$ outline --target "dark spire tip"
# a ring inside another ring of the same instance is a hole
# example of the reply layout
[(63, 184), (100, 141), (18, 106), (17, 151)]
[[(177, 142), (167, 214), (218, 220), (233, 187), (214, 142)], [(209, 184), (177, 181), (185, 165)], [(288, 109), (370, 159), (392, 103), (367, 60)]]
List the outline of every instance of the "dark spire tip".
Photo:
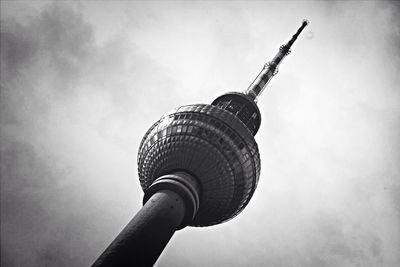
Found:
[(244, 95), (245, 94), (255, 101), (259, 96), (262, 92), (265, 87), (272, 78), (277, 72), (277, 68), (282, 60), (286, 56), (290, 53), (290, 49), (294, 42), (295, 42), (299, 35), (303, 30), (309, 23), (308, 19), (303, 19), (301, 26), (297, 30), (297, 31), (287, 43), (281, 46), (278, 53), (271, 62), (266, 64), (263, 69), (249, 87), (249, 88), (244, 91)]

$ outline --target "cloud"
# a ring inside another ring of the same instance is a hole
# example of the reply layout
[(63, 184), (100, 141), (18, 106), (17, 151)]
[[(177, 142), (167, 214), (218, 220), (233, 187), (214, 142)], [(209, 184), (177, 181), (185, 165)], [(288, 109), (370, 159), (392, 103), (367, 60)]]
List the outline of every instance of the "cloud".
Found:
[(177, 233), (159, 260), (159, 265), (206, 266), (397, 266), (400, 260), (398, 255), (400, 214), (399, 183), (400, 141), (398, 71), (400, 64), (398, 46), (400, 38), (398, 5), (394, 2), (306, 3), (253, 2), (189, 3), (143, 3), (53, 3), (35, 7), (23, 2), (2, 2), (1, 37), (1, 264), (5, 266), (89, 266), (140, 207), (142, 194), (137, 178), (135, 153), (144, 131), (165, 112), (179, 105), (208, 101), (224, 91), (244, 89), (267, 60), (290, 35), (303, 18), (310, 18), (312, 38), (300, 37), (259, 103), (263, 116), (262, 126), (256, 137), (262, 154), (262, 175), (256, 193), (244, 212), (228, 223), (208, 228), (187, 228)]
[[(97, 209), (102, 200), (118, 209), (125, 205), (124, 201), (113, 200), (115, 191), (105, 192), (90, 185), (96, 180), (100, 188), (111, 187), (120, 192), (127, 190), (113, 184), (112, 178), (123, 176), (133, 180), (136, 175), (133, 167), (134, 157), (127, 156), (121, 147), (127, 145), (120, 138), (119, 131), (125, 128), (117, 123), (113, 132), (104, 131), (104, 127), (116, 124), (108, 121), (122, 115), (122, 119), (134, 120), (135, 116), (123, 115), (127, 110), (128, 102), (121, 97), (116, 99), (114, 92), (90, 80), (106, 76), (113, 80), (119, 71), (129, 72), (124, 66), (108, 73), (106, 69), (97, 69), (97, 63), (105, 63), (106, 57), (113, 56), (113, 64), (123, 63), (123, 49), (117, 49), (111, 54), (113, 43), (100, 47), (95, 43), (92, 27), (84, 21), (81, 13), (63, 4), (48, 4), (37, 16), (33, 16), (24, 23), (14, 19), (2, 19), (1, 44), (1, 108), (1, 165), (2, 257), (2, 266), (82, 266), (90, 264), (91, 260), (81, 253), (83, 249), (90, 254), (97, 253), (88, 237), (99, 230), (90, 222), (95, 219), (102, 225), (110, 224), (111, 220)], [(113, 154), (118, 163), (113, 166), (107, 154)], [(133, 190), (132, 197), (141, 199), (139, 190)], [(120, 171), (113, 169), (119, 167), (124, 170)], [(131, 104), (140, 103), (134, 99)]]

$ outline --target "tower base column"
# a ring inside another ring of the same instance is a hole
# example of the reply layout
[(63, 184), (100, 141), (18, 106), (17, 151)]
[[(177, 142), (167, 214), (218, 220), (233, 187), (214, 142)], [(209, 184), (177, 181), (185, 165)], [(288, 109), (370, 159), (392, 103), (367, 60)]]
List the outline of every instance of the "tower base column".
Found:
[(176, 193), (170, 190), (162, 190), (152, 195), (150, 198), (136, 215), (96, 261), (91, 267), (98, 267), (113, 266), (117, 267), (146, 266), (153, 266), (166, 245), (176, 230), (180, 226), (185, 214), (185, 205), (183, 199)]
[(173, 173), (162, 176), (155, 180), (152, 184), (146, 191), (144, 197), (144, 205), (135, 216), (115, 239), (100, 256), (91, 267), (120, 267), (143, 266), (153, 266), (161, 253), (176, 230), (181, 229), (188, 225), (197, 213), (199, 202), (199, 188), (196, 179), (187, 173), (182, 171), (178, 171)]

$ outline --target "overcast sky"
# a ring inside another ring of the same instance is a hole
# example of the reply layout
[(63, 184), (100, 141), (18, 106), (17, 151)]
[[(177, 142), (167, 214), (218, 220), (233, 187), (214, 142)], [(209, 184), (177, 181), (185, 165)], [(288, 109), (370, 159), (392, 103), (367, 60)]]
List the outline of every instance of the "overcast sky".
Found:
[(263, 121), (256, 137), (260, 149), (262, 166), (258, 188), (246, 209), (234, 219), (221, 225), (204, 228), (188, 227), (176, 233), (158, 261), (156, 266), (305, 266), (314, 267), (335, 266), (400, 267), (400, 7), (398, 3), (379, 1), (261, 2), (143, 2), (1, 2), (1, 266), (89, 266), (141, 207), (142, 192), (138, 180), (136, 159), (139, 143), (146, 130), (163, 114), (177, 106), (194, 103), (209, 103), (224, 92), (245, 90), (266, 62), (274, 57), (280, 45), (288, 41), (306, 17), (311, 23), (299, 38), (259, 101)]

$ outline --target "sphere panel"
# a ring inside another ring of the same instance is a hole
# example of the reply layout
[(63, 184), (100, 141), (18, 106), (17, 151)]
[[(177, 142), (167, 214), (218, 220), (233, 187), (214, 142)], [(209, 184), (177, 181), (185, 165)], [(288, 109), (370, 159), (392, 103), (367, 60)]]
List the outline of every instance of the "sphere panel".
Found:
[(252, 134), (238, 118), (229, 112), (211, 105), (192, 105), (181, 107), (165, 115), (148, 130), (141, 143), (138, 156), (139, 176), (142, 187), (144, 191), (151, 186), (152, 182), (161, 175), (167, 174), (175, 170), (185, 170), (194, 175), (199, 181), (201, 189), (199, 210), (191, 225), (202, 226), (217, 224), (232, 218), (246, 206), (254, 191), (258, 180), (260, 168), (260, 162), (257, 145)]

